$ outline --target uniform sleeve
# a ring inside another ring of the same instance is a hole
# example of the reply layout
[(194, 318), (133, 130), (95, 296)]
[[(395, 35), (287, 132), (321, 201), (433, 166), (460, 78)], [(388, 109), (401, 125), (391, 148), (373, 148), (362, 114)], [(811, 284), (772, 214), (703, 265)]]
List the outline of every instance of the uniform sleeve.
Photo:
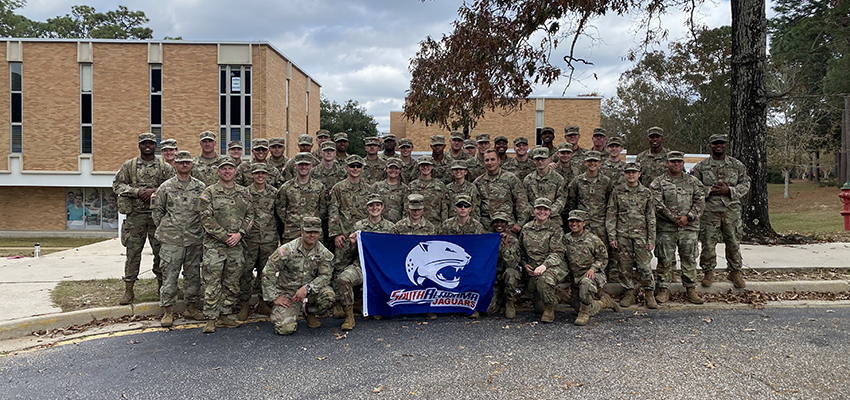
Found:
[(647, 226), (646, 225), (647, 233), (647, 244), (655, 244), (656, 238), (657, 220), (656, 222), (655, 208), (653, 204), (652, 198), (650, 196), (650, 200), (646, 202), (646, 204), (644, 212)]
[(132, 162), (125, 162), (114, 177), (112, 185), (112, 189), (115, 194), (119, 196), (134, 198), (137, 198), (140, 188), (130, 186), (132, 182), (129, 169), (136, 165)]
[(243, 198), (246, 203), (246, 210), (245, 215), (242, 220), (240, 227), (239, 232), (244, 238), (250, 230), (254, 223), (255, 215), (255, 204), (252, 200), (248, 189), (244, 187), (243, 192)]
[(564, 209), (566, 205), (567, 197), (567, 187), (565, 184), (563, 177), (556, 193), (556, 198), (552, 205), (552, 215), (559, 215), (563, 214)]
[(337, 186), (335, 186), (331, 191), (331, 196), (328, 205), (328, 234), (330, 238), (343, 234), (340, 222), (340, 215), (341, 193)]
[(476, 187), (479, 191), (480, 199), (479, 214), (481, 223), (489, 226), (490, 222), (489, 197), (486, 191), (482, 190), (482, 184), (478, 178), (474, 183)]
[(331, 281), (331, 275), (333, 272), (333, 262), (334, 256), (331, 252), (326, 250), (323, 256), (324, 257), (319, 266), (317, 275), (310, 283), (311, 287), (320, 288), (330, 285)]
[(271, 302), (278, 298), (283, 292), (277, 285), (280, 268), (283, 261), (279, 253), (280, 249), (279, 247), (269, 258), (264, 268), (262, 276), (263, 296), (264, 300)]
[(547, 268), (553, 268), (561, 266), (564, 262), (564, 256), (566, 252), (566, 248), (562, 231), (559, 226), (550, 237), (550, 251), (544, 262), (547, 266)]
[(696, 179), (692, 177), (692, 181), (695, 186), (692, 196), (692, 205), (687, 214), (692, 220), (696, 220), (700, 218), (703, 212), (705, 204), (705, 189), (701, 182)]
[(729, 186), (730, 191), (729, 195), (731, 199), (740, 201), (743, 197), (747, 195), (750, 189), (751, 179), (748, 174), (746, 168), (742, 163), (738, 162), (736, 166), (738, 170), (738, 174), (739, 178), (737, 184), (733, 186)]
[(213, 198), (211, 188), (206, 188), (198, 200), (197, 210), (206, 234), (223, 243), (227, 241), (227, 233), (223, 227), (219, 225), (213, 214), (214, 210), (211, 203)]
[(520, 231), (519, 244), (520, 249), (519, 254), (520, 270), (522, 271), (525, 265), (532, 265), (531, 259), (528, 255), (524, 240), (524, 230)]
[(675, 222), (676, 216), (666, 205), (663, 198), (663, 187), (658, 177), (649, 185), (653, 195), (653, 201), (657, 216), (671, 222)]
[(575, 176), (572, 181), (568, 184), (567, 189), (567, 193), (566, 208), (562, 213), (567, 213), (570, 211), (577, 209), (578, 201), (578, 185)]
[(155, 225), (159, 228), (162, 218), (166, 215), (167, 194), (167, 190), (163, 190), (164, 183), (155, 192), (151, 202), (152, 218)]
[(160, 185), (172, 177), (176, 176), (176, 171), (174, 167), (167, 163), (161, 163), (163, 166), (163, 175), (160, 176), (160, 181), (159, 183)]
[(523, 268), (521, 264), (521, 250), (518, 241), (514, 239), (513, 242), (509, 239), (500, 244), (500, 253), (507, 269), (515, 269), (522, 272)]
[(275, 212), (280, 220), (285, 224), (287, 214), (288, 202), (288, 198), (284, 187), (281, 187), (278, 191), (275, 197)]
[(597, 236), (593, 243), (593, 247), (594, 261), (591, 266), (594, 270), (595, 273), (602, 273), (608, 262), (608, 257), (607, 246)]
[(514, 176), (513, 183), (512, 181), (515, 212), (517, 219), (515, 223), (521, 226), (525, 223), (529, 221), (531, 214), (531, 207), (528, 198), (528, 194), (525, 187), (519, 179)]
[[(613, 241), (617, 240), (617, 228), (618, 206), (618, 191), (613, 191), (608, 199), (605, 225), (609, 240)], [(653, 203), (649, 202), (650, 206)]]

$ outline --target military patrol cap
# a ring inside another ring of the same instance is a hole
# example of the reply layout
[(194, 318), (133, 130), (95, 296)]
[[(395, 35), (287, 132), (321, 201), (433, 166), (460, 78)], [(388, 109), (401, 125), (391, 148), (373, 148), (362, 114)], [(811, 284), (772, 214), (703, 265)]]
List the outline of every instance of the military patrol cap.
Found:
[(368, 197), (366, 204), (367, 206), (374, 203), (379, 203), (383, 204), (383, 201), (381, 195), (377, 193), (371, 193)]
[(535, 208), (540, 207), (544, 207), (551, 210), (552, 206), (552, 202), (550, 199), (543, 197), (542, 197), (535, 199), (533, 207)]
[(345, 161), (346, 165), (358, 164), (364, 164), (364, 161), (362, 157), (356, 154), (351, 154), (346, 157)]
[(230, 142), (229, 141), (227, 148), (229, 149), (228, 150), (236, 148), (243, 149), (243, 146), (241, 142), (242, 141), (234, 140)]
[(712, 134), (709, 139), (709, 143), (714, 144), (712, 143), (720, 142), (727, 143), (728, 141), (728, 136), (724, 134)]
[(541, 134), (546, 133), (552, 133), (554, 136), (554, 128), (550, 127), (545, 127), (541, 129)]
[(434, 135), (430, 136), (430, 145), (445, 145), (445, 137), (442, 135)]
[(384, 142), (391, 141), (396, 141), (396, 136), (393, 134), (388, 134), (383, 136), (383, 140)]
[(161, 141), (161, 149), (177, 149), (177, 140), (175, 139), (166, 139)]
[(528, 139), (525, 137), (520, 136), (520, 137), (515, 138), (513, 142), (515, 146), (521, 143), (523, 143), (527, 145), (529, 144)]
[(654, 127), (650, 127), (647, 131), (647, 136), (650, 137), (654, 135), (656, 135), (663, 136), (663, 132), (664, 132), (662, 128), (655, 126)]
[(269, 172), (268, 167), (266, 163), (262, 163), (256, 162), (251, 164), (251, 172), (252, 174), (260, 172), (268, 173)]
[(413, 146), (412, 141), (410, 138), (402, 138), (398, 140), (398, 144), (399, 148), (402, 147), (408, 146), (412, 147)]
[(147, 141), (152, 141), (156, 143), (156, 136), (152, 133), (143, 133), (138, 136), (138, 143), (141, 143)]
[(587, 219), (588, 215), (586, 211), (580, 210), (572, 210), (571, 212), (570, 210), (568, 217), (568, 221), (573, 220), (584, 221)]
[(463, 160), (456, 160), (452, 162), (451, 168), (452, 170), (457, 169), (461, 169), (468, 170), (468, 166), (467, 166), (465, 161)]
[(312, 145), (313, 141), (313, 137), (307, 134), (302, 134), (298, 136), (298, 142), (297, 140), (298, 145)]
[(491, 216), (491, 222), (499, 220), (507, 222), (509, 221), (508, 215), (504, 212), (497, 212)]
[(212, 132), (207, 130), (200, 133), (200, 141), (207, 140), (211, 140), (215, 141), (216, 139), (216, 134)]
[(684, 153), (683, 153), (679, 151), (671, 151), (667, 153), (667, 161), (684, 161)]
[(366, 136), (364, 145), (375, 145), (379, 146), (380, 145), (380, 141), (378, 137), (367, 137)]
[(568, 126), (564, 128), (565, 135), (577, 135), (581, 132), (579, 132), (579, 126), (572, 125), (574, 126)]
[(590, 161), (594, 160), (597, 161), (601, 161), (601, 156), (600, 152), (590, 150), (592, 151), (588, 151), (585, 155), (585, 161)]
[(343, 132), (339, 132), (334, 135), (334, 142), (343, 141), (349, 141), (348, 138), (347, 133)]
[(403, 168), (403, 163), (401, 159), (396, 157), (391, 157), (387, 159), (386, 163), (387, 167), (394, 166), (399, 168)]
[(640, 165), (634, 162), (629, 162), (625, 164), (624, 168), (624, 172), (631, 171), (640, 171)]
[(465, 139), (462, 148), (475, 148), (476, 146), (475, 141), (474, 141), (471, 139)]
[(417, 161), (417, 165), (427, 164), (434, 165), (435, 165), (435, 162), (432, 156), (426, 155), (424, 155), (419, 157)]
[(480, 134), (476, 135), (476, 142), (480, 142), (478, 143), (485, 142), (490, 142), (490, 135), (485, 133)]
[(611, 137), (610, 139), (609, 137), (606, 143), (606, 147), (610, 146), (615, 145), (623, 146), (622, 140), (618, 137)]
[(253, 139), (252, 149), (264, 148), (268, 149), (269, 145), (269, 141), (263, 138)]
[(472, 202), (470, 196), (463, 194), (462, 195), (458, 195), (455, 199), (455, 201), (454, 205), (456, 206), (462, 203), (466, 203), (467, 204), (472, 205)]
[(175, 158), (175, 162), (190, 162), (194, 161), (189, 151), (180, 151), (176, 153)]
[(298, 165), (299, 164), (312, 164), (313, 160), (313, 157), (311, 153), (307, 152), (299, 152), (294, 156), (293, 160), (294, 164)]
[(330, 149), (336, 151), (335, 143), (331, 141), (326, 141), (321, 143), (321, 149), (322, 151)]
[(507, 137), (503, 136), (504, 135), (500, 135), (495, 138), (494, 143), (501, 141), (503, 141), (507, 143), (508, 141)]
[(236, 165), (233, 159), (229, 157), (222, 157), (219, 162), (217, 166), (219, 168), (223, 166), (228, 165), (233, 166), (235, 169)]
[(329, 137), (331, 136), (329, 131), (325, 129), (321, 129), (316, 132), (316, 138), (325, 137), (331, 138)]
[(285, 139), (281, 137), (273, 137), (275, 138), (270, 138), (268, 141), (269, 146), (272, 146), (276, 145), (285, 146)]
[(592, 136), (595, 136), (600, 135), (604, 137), (607, 137), (607, 131), (603, 128), (599, 127), (594, 129), (593, 132)]
[(424, 196), (420, 194), (412, 194), (408, 196), (408, 209), (413, 210), (424, 209), (425, 203)]
[(531, 151), (531, 155), (532, 159), (545, 158), (549, 158), (549, 152), (547, 148), (543, 147), (540, 147), (536, 148)]
[(573, 152), (572, 145), (568, 143), (564, 142), (558, 144), (557, 148), (558, 152), (567, 152), (571, 153)]
[(321, 233), (322, 231), (321, 223), (321, 219), (317, 217), (304, 217), (302, 220), (301, 229), (306, 232), (317, 232)]
[(457, 131), (453, 131), (450, 133), (450, 137), (452, 140), (455, 139), (465, 140), (465, 136), (463, 132)]

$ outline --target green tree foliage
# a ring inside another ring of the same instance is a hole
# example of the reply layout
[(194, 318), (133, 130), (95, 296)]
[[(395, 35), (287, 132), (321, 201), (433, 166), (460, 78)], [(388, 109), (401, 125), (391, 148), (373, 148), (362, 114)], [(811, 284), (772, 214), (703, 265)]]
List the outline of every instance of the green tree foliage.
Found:
[(343, 132), (347, 133), (350, 145), (349, 144), (348, 154), (358, 154), (365, 157), (364, 137), (377, 136), (378, 132), (377, 127), (378, 123), (373, 116), (368, 114), (365, 108), (360, 106), (358, 101), (349, 99), (343, 106), (322, 96), (320, 105), (321, 109), (320, 118), (320, 126), (324, 129), (330, 131), (332, 136), (339, 132)]
[(34, 21), (14, 12), (25, 5), (25, 0), (0, 0), (0, 34), (6, 37), (84, 38), (99, 39), (151, 39), (154, 35), (152, 29), (146, 26), (149, 20), (143, 11), (133, 11), (124, 6), (118, 6), (118, 9), (105, 12), (97, 12), (94, 7), (83, 5), (72, 6), (71, 13), (48, 19), (44, 22)]

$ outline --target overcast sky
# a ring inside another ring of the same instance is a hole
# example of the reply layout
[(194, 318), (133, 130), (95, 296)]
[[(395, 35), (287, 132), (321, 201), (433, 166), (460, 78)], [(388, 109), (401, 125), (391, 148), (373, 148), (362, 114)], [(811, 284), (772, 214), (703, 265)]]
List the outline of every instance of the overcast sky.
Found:
[[(215, 0), (132, 0), (120, 2), (97, 0), (28, 0), (26, 7), (18, 12), (31, 19), (43, 21), (48, 18), (69, 13), (73, 4), (87, 4), (99, 11), (115, 10), (119, 3), (146, 13), (156, 40), (168, 36), (192, 40), (226, 41), (230, 40), (269, 41), (322, 85), (322, 95), (341, 104), (350, 99), (358, 100), (379, 123), (378, 131), (389, 132), (389, 112), (401, 110), (409, 82), (409, 61), (418, 49), (418, 43), (429, 35), (438, 38), (449, 31), (463, 0), (438, 0), (423, 2), (415, 0), (305, 0), (264, 1), (254, 0), (229, 1)], [(604, 42), (592, 44), (583, 42), (577, 47), (595, 64), (579, 72), (585, 79), (566, 88), (564, 80), (549, 87), (537, 87), (533, 95), (552, 97), (597, 93), (603, 96), (614, 96), (619, 74), (629, 68), (632, 64), (621, 59), (637, 41), (633, 33), (633, 19), (627, 17), (607, 16), (593, 22)], [(707, 2), (698, 13), (699, 22), (711, 27), (731, 24), (729, 1)], [(684, 15), (674, 13), (663, 17), (663, 25), (670, 30), (670, 39), (685, 38)]]

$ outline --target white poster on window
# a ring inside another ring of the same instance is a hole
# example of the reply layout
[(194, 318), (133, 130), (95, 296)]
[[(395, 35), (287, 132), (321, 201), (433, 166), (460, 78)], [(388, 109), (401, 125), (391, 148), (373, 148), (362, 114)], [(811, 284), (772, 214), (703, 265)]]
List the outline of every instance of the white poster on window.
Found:
[(231, 77), (231, 92), (235, 93), (236, 92), (241, 92), (241, 77)]

